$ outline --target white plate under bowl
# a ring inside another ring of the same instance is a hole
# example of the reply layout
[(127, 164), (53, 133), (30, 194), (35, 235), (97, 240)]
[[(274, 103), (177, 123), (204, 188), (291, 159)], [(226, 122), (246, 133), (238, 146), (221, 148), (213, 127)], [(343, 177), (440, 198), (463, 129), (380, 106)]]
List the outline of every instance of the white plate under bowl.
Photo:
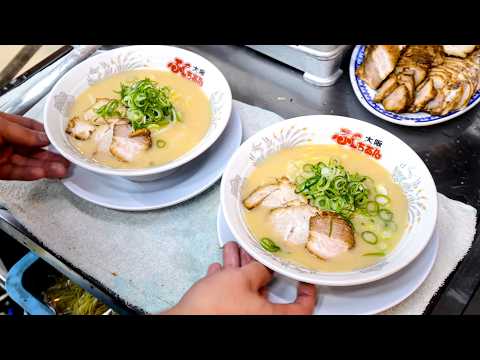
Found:
[(444, 116), (436, 116), (425, 112), (411, 113), (401, 113), (399, 114), (385, 110), (382, 105), (373, 101), (376, 91), (372, 89), (362, 80), (357, 77), (355, 73), (357, 69), (363, 61), (366, 45), (357, 45), (352, 54), (349, 69), (350, 78), (355, 95), (363, 106), (371, 113), (389, 122), (406, 126), (427, 126), (441, 123), (455, 118), (475, 107), (480, 101), (480, 90), (475, 93), (470, 100), (467, 107), (461, 110), (452, 112)]
[[(367, 315), (380, 313), (400, 303), (412, 294), (424, 281), (430, 272), (435, 262), (439, 246), (439, 238), (436, 230), (427, 246), (423, 251), (410, 265), (398, 272), (386, 278), (368, 284), (343, 287), (318, 286), (318, 300), (313, 314), (320, 315)], [(275, 273), (274, 279), (269, 286), (269, 300), (275, 303), (291, 303), (296, 296), (297, 281)], [(229, 230), (220, 205), (217, 217), (217, 229), (218, 239), (221, 246), (230, 241), (235, 241), (234, 235)]]
[(187, 200), (206, 190), (220, 178), (230, 157), (241, 143), (242, 135), (242, 127), (241, 120), (234, 106), (227, 127), (222, 135), (209, 150), (193, 161), (183, 166), (171, 175), (161, 179), (149, 182), (133, 182), (118, 176), (101, 175), (72, 164), (73, 169), (71, 176), (63, 180), (64, 185), (75, 194), (83, 199), (101, 206), (117, 210), (132, 211), (144, 211), (162, 208), (174, 205)]

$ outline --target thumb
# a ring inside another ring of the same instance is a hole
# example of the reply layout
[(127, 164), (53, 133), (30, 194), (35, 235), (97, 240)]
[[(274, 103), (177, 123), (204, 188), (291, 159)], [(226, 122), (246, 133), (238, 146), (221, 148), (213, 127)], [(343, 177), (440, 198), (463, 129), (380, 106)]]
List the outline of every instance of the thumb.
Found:
[(293, 315), (309, 315), (313, 313), (316, 303), (317, 288), (313, 284), (299, 283), (297, 293), (297, 297), (294, 303), (290, 304), (272, 304), (273, 308), (274, 314)]

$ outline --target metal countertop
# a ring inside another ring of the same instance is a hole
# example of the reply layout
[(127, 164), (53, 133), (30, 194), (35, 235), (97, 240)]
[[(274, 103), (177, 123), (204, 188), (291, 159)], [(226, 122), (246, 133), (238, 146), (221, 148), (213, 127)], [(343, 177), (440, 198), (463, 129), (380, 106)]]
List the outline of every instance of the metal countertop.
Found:
[[(210, 60), (222, 71), (230, 85), (234, 99), (275, 112), (285, 118), (314, 114), (331, 114), (352, 117), (375, 124), (391, 132), (409, 144), (426, 163), (436, 183), (438, 191), (449, 197), (469, 204), (480, 210), (480, 106), (451, 121), (437, 125), (425, 127), (406, 127), (389, 123), (376, 117), (364, 109), (353, 93), (348, 74), (348, 66), (350, 59), (351, 49), (345, 56), (342, 66), (344, 73), (335, 85), (328, 87), (316, 87), (304, 81), (301, 72), (258, 53), (244, 46), (196, 45), (181, 47), (195, 52)], [(480, 313), (480, 257), (479, 226), (477, 222), (477, 233), (472, 247), (467, 255), (430, 304), (427, 313), (442, 314)], [(18, 240), (30, 248), (34, 248), (52, 264), (68, 276), (73, 277), (92, 289), (95, 285), (94, 279), (79, 279), (79, 274), (54, 257), (41, 251), (35, 241), (30, 241), (23, 236)], [(12, 219), (0, 212), (1, 227), (15, 227), (14, 235), (19, 229)], [(108, 289), (96, 289), (98, 291), (108, 297)]]

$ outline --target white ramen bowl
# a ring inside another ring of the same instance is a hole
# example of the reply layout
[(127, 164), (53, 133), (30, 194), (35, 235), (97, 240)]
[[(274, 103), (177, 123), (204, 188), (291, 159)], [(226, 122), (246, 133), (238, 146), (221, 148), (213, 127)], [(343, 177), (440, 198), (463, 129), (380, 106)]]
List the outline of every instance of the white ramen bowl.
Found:
[[(240, 245), (254, 258), (276, 272), (296, 280), (319, 285), (334, 286), (347, 286), (367, 283), (384, 278), (402, 269), (414, 260), (427, 245), (433, 233), (437, 217), (437, 194), (435, 184), (430, 173), (424, 163), (412, 149), (398, 138), (383, 129), (365, 122), (345, 117), (329, 115), (315, 115), (295, 118), (277, 123), (262, 130), (247, 140), (234, 154), (225, 169), (221, 184), (221, 205), (228, 225)], [(392, 252), (377, 263), (365, 268), (347, 272), (328, 272), (310, 269), (281, 258), (264, 250), (249, 230), (245, 221), (241, 194), (244, 181), (255, 168), (259, 162), (282, 149), (311, 144), (332, 144), (339, 143), (352, 151), (360, 151), (359, 142), (366, 142), (368, 137), (372, 143), (381, 141), (381, 146), (373, 146), (369, 153), (373, 161), (377, 161), (392, 175), (394, 182), (400, 185), (408, 201), (408, 225), (404, 235)], [(351, 136), (355, 137), (353, 143), (358, 148), (351, 148)]]
[[(194, 159), (207, 150), (221, 135), (229, 121), (232, 105), (232, 97), (230, 88), (224, 76), (211, 62), (196, 54), (176, 47), (155, 45), (156, 46), (134, 46), (124, 47), (105, 52), (90, 58), (74, 67), (59, 80), (48, 96), (44, 112), (44, 124), (47, 135), (51, 143), (63, 156), (76, 165), (97, 173), (108, 175), (121, 176), (131, 180), (140, 181), (150, 181), (167, 175), (179, 167)], [(192, 149), (175, 160), (159, 166), (140, 169), (115, 169), (86, 158), (79, 153), (70, 142), (65, 130), (68, 122), (70, 110), (76, 97), (92, 85), (112, 75), (131, 70), (146, 68), (173, 72), (195, 82), (200, 86), (209, 100), (212, 116), (210, 126), (202, 140)]]

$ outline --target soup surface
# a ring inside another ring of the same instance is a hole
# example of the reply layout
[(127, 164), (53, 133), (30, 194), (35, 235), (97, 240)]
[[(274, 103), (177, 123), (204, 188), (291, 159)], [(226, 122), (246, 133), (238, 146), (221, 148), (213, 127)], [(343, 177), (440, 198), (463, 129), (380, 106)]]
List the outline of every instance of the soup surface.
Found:
[[(407, 200), (400, 187), (394, 183), (390, 174), (374, 160), (361, 153), (335, 145), (309, 145), (282, 150), (270, 156), (254, 169), (245, 181), (242, 189), (244, 218), (251, 233), (261, 244), (264, 249), (290, 261), (311, 269), (330, 272), (350, 271), (372, 265), (393, 250), (403, 235), (408, 224)], [(355, 208), (348, 209), (349, 193), (353, 193)], [(340, 175), (332, 172), (335, 166), (329, 168), (327, 164), (337, 164)], [(279, 178), (282, 185), (276, 189), (268, 188), (271, 184), (279, 184)], [(317, 188), (304, 186), (312, 183), (317, 180)], [(315, 217), (315, 210), (324, 215)], [(312, 166), (316, 169), (320, 175), (316, 176)], [(294, 191), (288, 190), (288, 186), (293, 186)], [(345, 241), (336, 241), (336, 237)], [(324, 167), (330, 170), (319, 170)], [(330, 196), (331, 200), (324, 200)]]
[[(211, 117), (211, 112), (208, 98), (197, 84), (181, 77), (177, 74), (151, 69), (129, 71), (112, 76), (93, 85), (77, 97), (70, 114), (71, 119), (77, 117), (83, 122), (86, 112), (102, 99), (118, 99), (121, 84), (130, 84), (143, 79), (150, 79), (157, 83), (159, 87), (167, 86), (171, 91), (171, 102), (176, 110), (181, 116), (181, 121), (173, 121), (159, 127), (149, 127), (148, 139), (136, 139), (143, 143), (138, 149), (135, 143), (122, 143), (123, 148), (112, 153), (110, 144), (105, 145), (105, 139), (98, 135), (106, 133), (111, 124), (95, 124), (95, 130), (88, 139), (78, 139), (73, 136), (69, 136), (71, 142), (78, 151), (86, 157), (106, 166), (114, 168), (144, 168), (162, 165), (178, 158), (189, 151), (198, 144), (205, 135), (210, 125)], [(113, 156), (117, 153), (124, 156)], [(102, 150), (101, 141), (104, 145)]]

